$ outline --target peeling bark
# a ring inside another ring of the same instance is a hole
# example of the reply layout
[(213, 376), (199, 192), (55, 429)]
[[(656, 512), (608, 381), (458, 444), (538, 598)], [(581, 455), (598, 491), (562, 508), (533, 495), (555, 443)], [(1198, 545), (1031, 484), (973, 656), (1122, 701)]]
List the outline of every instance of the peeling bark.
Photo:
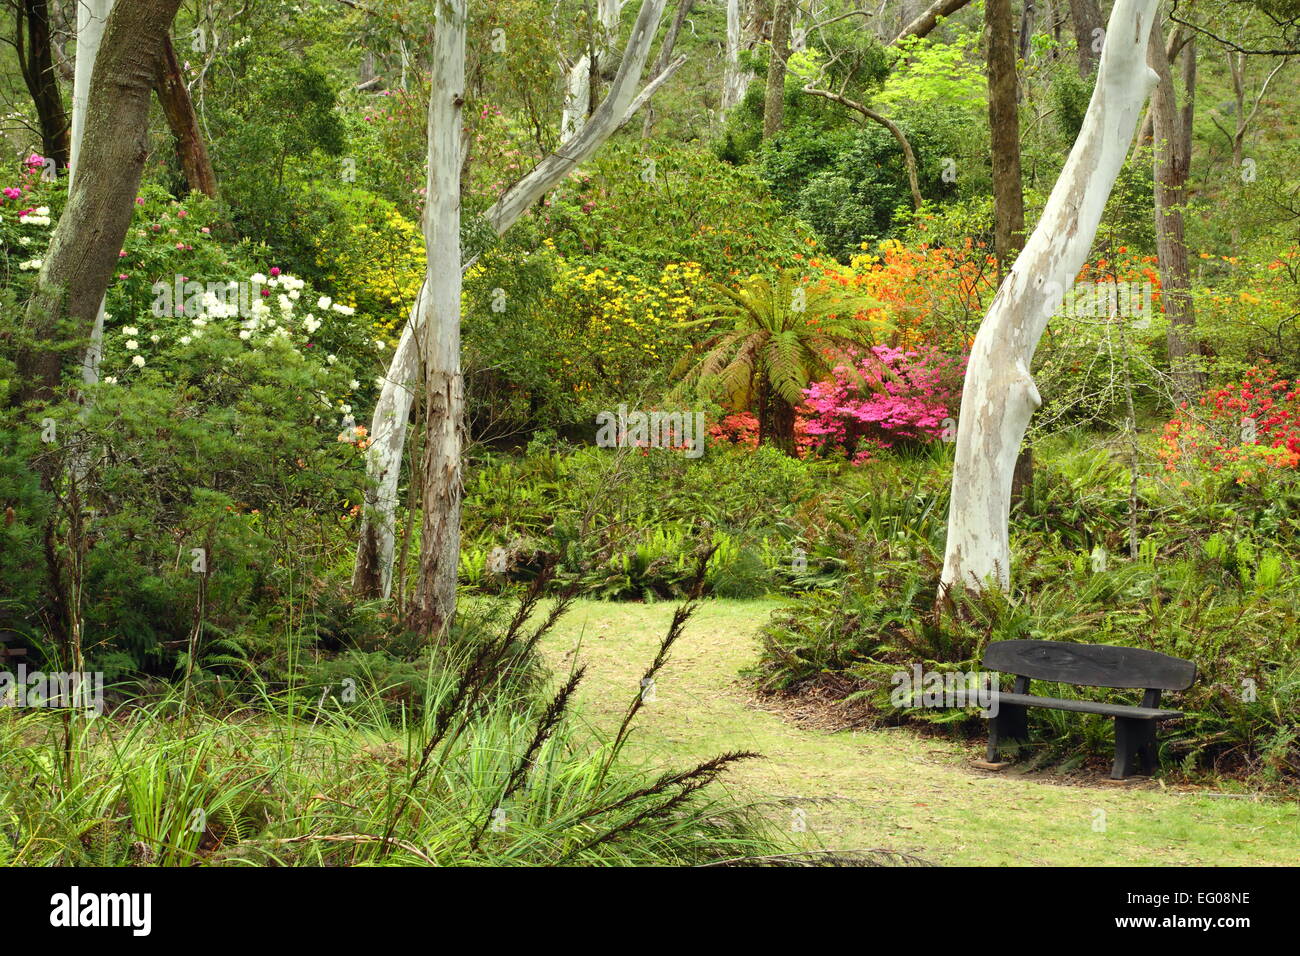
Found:
[(464, 397), (460, 355), (461, 264), (460, 229), (460, 183), (467, 19), (466, 0), (443, 0), (433, 32), (431, 90), (428, 112), (428, 155), (424, 228), (427, 264), (419, 340), (424, 358), (425, 446), (423, 459), (422, 532), (417, 586), (409, 617), (412, 628), (433, 635), (441, 634), (454, 615), (460, 535), (461, 455), (464, 442)]

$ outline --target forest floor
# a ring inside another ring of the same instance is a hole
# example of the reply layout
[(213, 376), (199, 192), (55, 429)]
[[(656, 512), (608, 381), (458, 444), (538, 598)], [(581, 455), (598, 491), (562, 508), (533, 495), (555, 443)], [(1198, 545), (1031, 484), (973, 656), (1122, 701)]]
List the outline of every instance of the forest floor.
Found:
[[(982, 743), (923, 734), (906, 728), (829, 732), (789, 720), (778, 702), (760, 699), (739, 673), (757, 660), (756, 631), (776, 604), (770, 601), (705, 601), (688, 625), (656, 681), (653, 700), (641, 710), (627, 754), (652, 770), (681, 769), (726, 751), (753, 750), (765, 758), (742, 762), (727, 773), (727, 787), (742, 801), (755, 804), (799, 846), (837, 850), (885, 849), (948, 865), (1291, 865), (1300, 839), (1300, 807), (1293, 801), (1139, 778), (1121, 784), (1109, 782), (1105, 772), (1071, 774), (978, 771), (970, 762), (982, 757)], [(578, 602), (547, 637), (543, 648), (556, 673), (568, 673), (575, 652), (588, 669), (579, 693), (585, 715), (606, 733), (613, 733), (665, 633), (675, 604)]]

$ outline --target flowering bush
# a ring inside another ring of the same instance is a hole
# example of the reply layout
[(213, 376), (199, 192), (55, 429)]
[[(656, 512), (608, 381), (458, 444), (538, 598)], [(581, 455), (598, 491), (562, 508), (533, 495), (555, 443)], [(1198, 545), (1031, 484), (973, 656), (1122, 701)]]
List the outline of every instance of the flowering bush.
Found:
[(1208, 391), (1193, 409), (1184, 402), (1177, 416), (1166, 424), (1162, 438), (1161, 455), (1167, 471), (1174, 471), (1181, 464), (1220, 472), (1226, 469), (1241, 485), (1267, 478), (1275, 469), (1300, 467), (1300, 383), (1280, 378), (1272, 366), (1262, 365), (1249, 370), (1241, 381)]
[(58, 215), (51, 208), (61, 209), (66, 196), (65, 183), (45, 180), (42, 176), (45, 160), (37, 154), (32, 154), (22, 162), (18, 175), (0, 190), (0, 286), (13, 290), (16, 300), (21, 301), (35, 279), (48, 244), (50, 230)]
[(857, 464), (866, 460), (873, 448), (888, 448), (899, 442), (923, 442), (943, 437), (946, 421), (956, 414), (965, 362), (932, 348), (910, 351), (877, 345), (852, 369), (842, 366), (836, 369), (833, 381), (816, 383), (805, 391), (808, 414), (807, 431), (818, 448), (842, 447)]

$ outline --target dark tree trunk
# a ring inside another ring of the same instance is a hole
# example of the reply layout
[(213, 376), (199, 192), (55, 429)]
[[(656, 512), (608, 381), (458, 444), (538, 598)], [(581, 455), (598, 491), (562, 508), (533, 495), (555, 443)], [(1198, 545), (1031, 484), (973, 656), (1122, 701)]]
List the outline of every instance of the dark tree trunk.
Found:
[(1070, 0), (1070, 7), (1078, 49), (1078, 70), (1081, 78), (1091, 77), (1096, 71), (1099, 55), (1093, 48), (1095, 30), (1102, 29), (1102, 16), (1097, 0)]
[[(989, 112), (991, 135), (991, 161), (993, 177), (995, 231), (995, 253), (997, 258), (999, 283), (1009, 270), (1013, 259), (1023, 246), (1025, 239), (1024, 206), (1019, 140), (1018, 83), (1016, 68), (1016, 44), (1010, 0), (986, 0), (986, 39), (988, 51)], [(1011, 496), (1013, 504), (1021, 500), (1026, 488), (1032, 485), (1033, 460), (1032, 447), (1026, 442), (1019, 452), (1012, 478)], [(1027, 4), (1023, 24), (1027, 24), (1032, 16), (1032, 6)]]
[(1016, 67), (1016, 48), (1010, 0), (989, 0), (986, 4), (986, 36), (988, 51), (989, 114), (991, 133), (991, 154), (995, 216), (995, 250), (999, 265), (999, 275), (1005, 274), (1011, 260), (1024, 244), (1024, 207), (1019, 144), (1018, 93)]
[(148, 153), (148, 115), (157, 59), (180, 0), (118, 0), (108, 20), (92, 77), (84, 136), (69, 199), (55, 228), (26, 313), (24, 335), (18, 352), (19, 402), (48, 402), (59, 388), (64, 370), (81, 361), (133, 213), (135, 196)]
[(772, 38), (764, 107), (763, 140), (771, 139), (780, 130), (783, 118), (787, 60), (790, 54), (790, 36), (794, 7), (793, 0), (777, 0), (772, 26)]
[(53, 59), (48, 0), (18, 0), (17, 9), (18, 20), (15, 46), (20, 69), (36, 110), (42, 141), (42, 151), (45, 158), (55, 160), (59, 169), (66, 169), (70, 158), (70, 122), (61, 97)]
[(217, 198), (217, 180), (201, 132), (196, 115), (171, 38), (166, 36), (158, 62), (155, 86), (159, 101), (176, 143), (177, 154), (186, 183), (190, 191), (198, 191), (211, 198)]
[[(1204, 377), (1200, 365), (1200, 348), (1195, 336), (1195, 315), (1190, 293), (1190, 272), (1183, 217), (1188, 195), (1187, 188), (1191, 154), (1191, 121), (1194, 102), (1189, 90), (1182, 112), (1178, 110), (1171, 66), (1159, 31), (1153, 30), (1149, 50), (1149, 62), (1160, 78), (1153, 93), (1150, 110), (1153, 126), (1156, 234), (1163, 308), (1169, 321), (1167, 337), (1171, 376), (1177, 401), (1194, 401), (1204, 386)], [(1195, 48), (1189, 43), (1184, 64), (1184, 79), (1195, 82)]]

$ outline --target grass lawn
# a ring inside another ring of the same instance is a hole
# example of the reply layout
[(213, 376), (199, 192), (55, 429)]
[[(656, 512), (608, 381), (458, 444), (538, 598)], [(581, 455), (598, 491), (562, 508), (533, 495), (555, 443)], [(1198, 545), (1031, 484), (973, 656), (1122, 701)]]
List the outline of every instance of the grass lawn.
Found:
[[(628, 753), (654, 767), (679, 766), (730, 750), (755, 750), (766, 759), (745, 763), (730, 776), (730, 786), (742, 799), (757, 803), (798, 843), (838, 850), (883, 848), (950, 865), (1292, 865), (1300, 837), (1300, 806), (1280, 800), (1163, 787), (1157, 779), (1116, 786), (1098, 775), (1094, 786), (1037, 775), (981, 772), (968, 765), (983, 747), (900, 729), (830, 733), (797, 727), (776, 713), (764, 711), (737, 674), (756, 658), (755, 631), (776, 604), (770, 601), (712, 600), (700, 607), (655, 683), (655, 700), (643, 709)], [(543, 647), (556, 671), (567, 671), (577, 646), (589, 672), (579, 694), (589, 717), (610, 732), (622, 715), (667, 628), (674, 605), (581, 601), (562, 619)], [(795, 808), (801, 808), (806, 832), (798, 832)]]

